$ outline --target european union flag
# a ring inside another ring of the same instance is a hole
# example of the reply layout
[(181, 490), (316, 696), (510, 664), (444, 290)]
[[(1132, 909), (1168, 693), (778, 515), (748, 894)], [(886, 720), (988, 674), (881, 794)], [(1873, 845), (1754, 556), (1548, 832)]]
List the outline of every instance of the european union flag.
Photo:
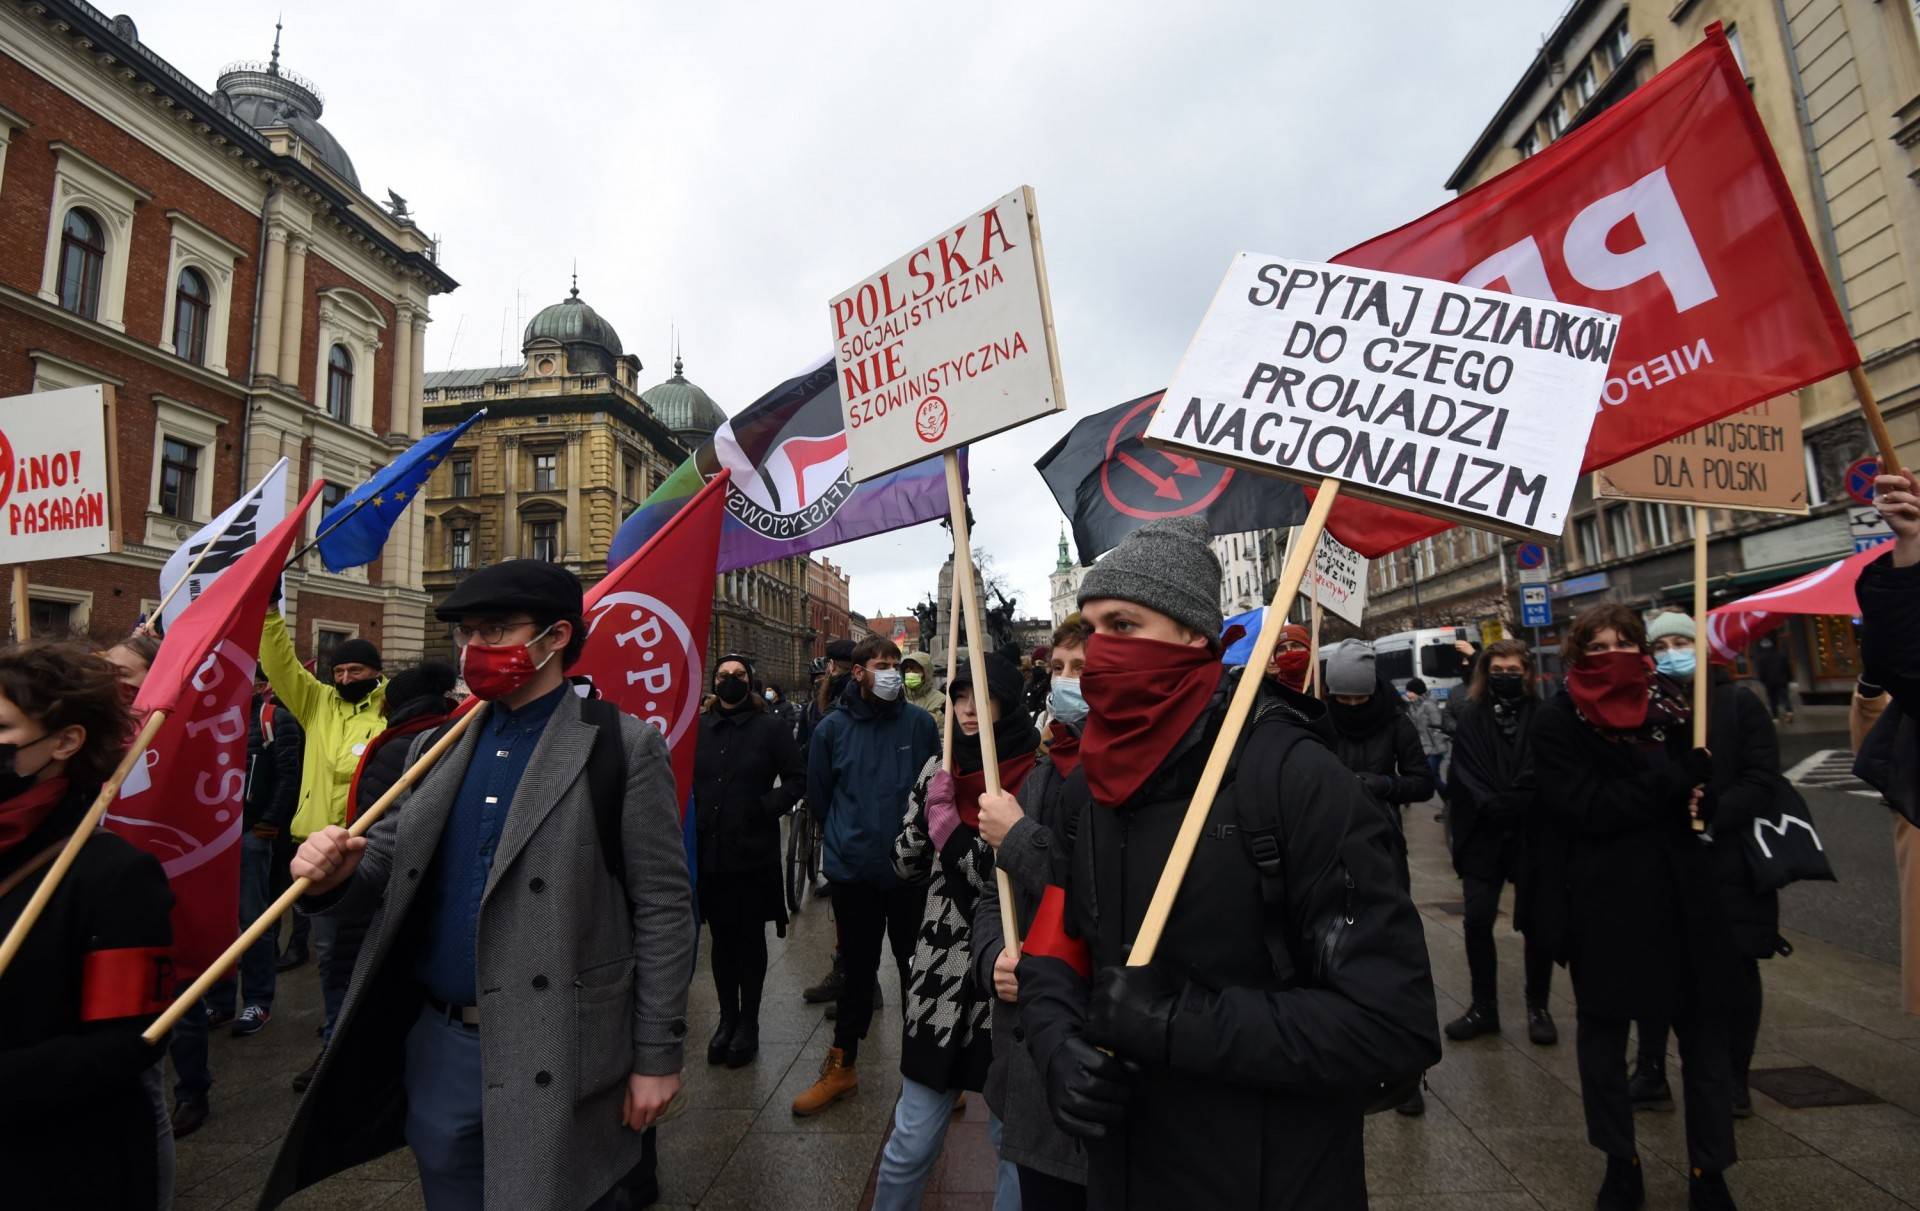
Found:
[(436, 433), (421, 439), (323, 515), (317, 546), (326, 569), (335, 572), (369, 563), (378, 557), (396, 521), (421, 491), (429, 476), (458, 438), (486, 413), (483, 409), (449, 431)]

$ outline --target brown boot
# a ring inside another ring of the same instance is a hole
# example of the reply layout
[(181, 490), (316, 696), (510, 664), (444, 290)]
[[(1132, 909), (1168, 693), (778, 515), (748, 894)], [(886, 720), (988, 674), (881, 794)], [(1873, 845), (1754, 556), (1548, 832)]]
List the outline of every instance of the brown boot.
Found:
[(819, 1113), (835, 1103), (858, 1092), (858, 1076), (853, 1064), (847, 1062), (842, 1048), (830, 1048), (822, 1065), (819, 1079), (795, 1099), (792, 1106), (792, 1113), (800, 1118)]

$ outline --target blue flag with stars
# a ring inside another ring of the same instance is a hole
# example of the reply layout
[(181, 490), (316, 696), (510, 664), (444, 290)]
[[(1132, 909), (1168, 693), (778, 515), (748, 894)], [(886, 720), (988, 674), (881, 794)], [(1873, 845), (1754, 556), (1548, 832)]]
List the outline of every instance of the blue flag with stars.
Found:
[(378, 557), (396, 521), (424, 488), (425, 482), (459, 437), (486, 413), (482, 409), (449, 431), (432, 434), (415, 443), (387, 466), (351, 492), (323, 516), (316, 545), (326, 568), (333, 573), (369, 563)]

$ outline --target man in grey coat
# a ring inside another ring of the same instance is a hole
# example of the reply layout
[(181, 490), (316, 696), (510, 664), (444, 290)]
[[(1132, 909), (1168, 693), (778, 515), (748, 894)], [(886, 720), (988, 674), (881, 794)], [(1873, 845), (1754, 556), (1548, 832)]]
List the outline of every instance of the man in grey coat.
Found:
[[(261, 1205), (270, 1208), (298, 1188), (406, 1143), (416, 1156), (429, 1209), (567, 1210), (614, 1205), (629, 1182), (649, 1183), (643, 1137), (679, 1090), (695, 929), (669, 753), (657, 729), (579, 698), (562, 674), (585, 642), (580, 582), (557, 565), (523, 559), (485, 568), (464, 580), (436, 612), (455, 626), (463, 676), (486, 711), (402, 803), (359, 839), (333, 827), (307, 837), (291, 868), (314, 882), (306, 904), (313, 913), (376, 911), (335, 1033), (280, 1153)], [(596, 810), (593, 793), (616, 750), (625, 779), (617, 814)], [(417, 741), (415, 758), (438, 734)]]

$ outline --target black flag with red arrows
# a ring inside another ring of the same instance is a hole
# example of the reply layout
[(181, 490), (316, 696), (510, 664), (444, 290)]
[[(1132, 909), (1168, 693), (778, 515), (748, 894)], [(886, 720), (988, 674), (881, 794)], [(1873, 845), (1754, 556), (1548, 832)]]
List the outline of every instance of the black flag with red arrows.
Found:
[(1086, 565), (1118, 544), (1132, 530), (1158, 518), (1204, 514), (1211, 533), (1222, 535), (1302, 523), (1310, 507), (1299, 485), (1147, 447), (1141, 437), (1164, 392), (1157, 392), (1107, 409), (1079, 422), (1035, 464), (1064, 513), (1070, 517), (1080, 561)]

